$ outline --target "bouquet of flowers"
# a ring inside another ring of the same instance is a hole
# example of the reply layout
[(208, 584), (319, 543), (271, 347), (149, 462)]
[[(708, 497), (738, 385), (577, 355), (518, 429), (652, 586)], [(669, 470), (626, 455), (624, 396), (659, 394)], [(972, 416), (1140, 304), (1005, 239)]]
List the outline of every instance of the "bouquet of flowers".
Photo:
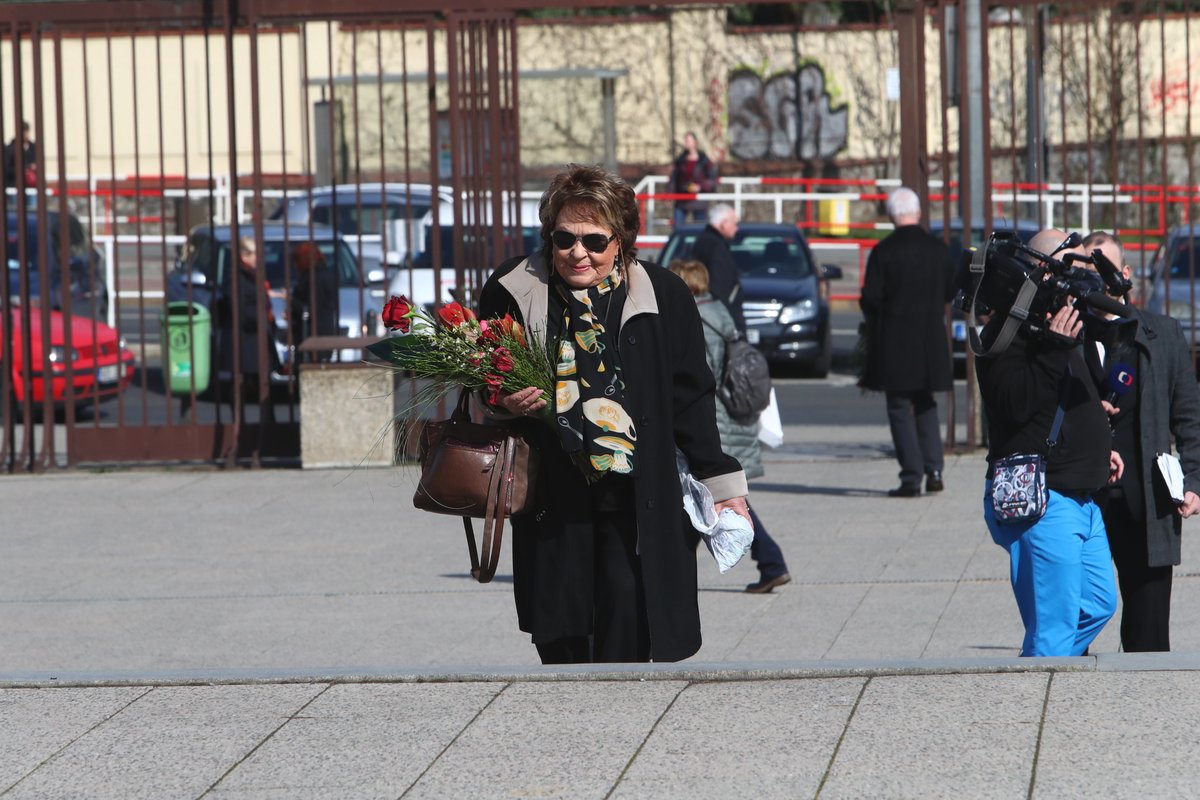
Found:
[(414, 407), (425, 406), (462, 387), (472, 390), (484, 390), (487, 400), (495, 406), (501, 392), (513, 392), (533, 386), (542, 390), (548, 403), (541, 413), (545, 423), (551, 424), (552, 405), (549, 401), (554, 384), (554, 370), (544, 346), (508, 314), (499, 319), (481, 320), (470, 310), (455, 302), (444, 305), (432, 317), (402, 296), (392, 296), (384, 307), (382, 317), (384, 324), (403, 335), (387, 338), (367, 348), (373, 354), (418, 378), (432, 379), (433, 383), (418, 392)]

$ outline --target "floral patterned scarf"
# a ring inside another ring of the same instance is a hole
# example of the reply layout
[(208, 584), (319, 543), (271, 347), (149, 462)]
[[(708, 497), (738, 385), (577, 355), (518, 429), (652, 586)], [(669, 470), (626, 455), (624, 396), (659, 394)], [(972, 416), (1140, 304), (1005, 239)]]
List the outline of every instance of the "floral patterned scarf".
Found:
[(584, 290), (571, 290), (559, 283), (558, 290), (564, 301), (564, 315), (556, 369), (555, 415), (562, 447), (580, 466), (589, 482), (594, 482), (609, 472), (630, 475), (634, 473), (634, 453), (637, 436), (633, 420), (623, 407), (624, 384), (614, 355), (610, 350), (613, 340), (609, 335), (604, 316), (612, 303), (611, 293), (621, 284), (620, 272), (615, 270), (597, 286)]

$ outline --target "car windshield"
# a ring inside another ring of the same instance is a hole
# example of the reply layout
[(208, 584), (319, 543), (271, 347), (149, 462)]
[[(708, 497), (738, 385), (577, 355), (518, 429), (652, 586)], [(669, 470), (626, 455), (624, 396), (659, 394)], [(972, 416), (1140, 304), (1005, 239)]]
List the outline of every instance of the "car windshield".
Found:
[[(729, 243), (734, 260), (742, 274), (749, 277), (802, 278), (810, 276), (814, 271), (806, 250), (797, 236), (790, 236), (785, 233), (764, 233), (748, 232), (743, 230)], [(696, 237), (696, 233), (687, 233), (673, 240), (668, 248), (663, 251), (661, 263), (665, 266), (672, 260), (685, 257), (691, 250)]]
[[(531, 254), (542, 247), (540, 226), (524, 226), (521, 231), (521, 244), (513, 248), (507, 240), (512, 233), (506, 229), (504, 233), (505, 239), (504, 252), (515, 254)], [(444, 224), (440, 226), (441, 240), (441, 268), (451, 268), (456, 266), (454, 251), (455, 238), (453, 225)], [(426, 224), (424, 238), (428, 249), (417, 254), (414, 260), (414, 266), (418, 268), (428, 268), (432, 266), (433, 227)], [(487, 241), (480, 243), (475, 235), (469, 232), (459, 238), (468, 259), (482, 246), (485, 251), (491, 244)]]
[[(349, 248), (344, 243), (331, 240), (314, 242), (324, 258), (327, 264), (336, 266), (339, 286), (357, 287), (359, 283), (359, 273), (357, 263)], [(283, 287), (287, 285), (288, 265), (284, 258), (285, 243), (281, 241), (267, 241), (264, 246), (264, 263), (267, 281), (274, 287)], [(293, 253), (302, 244), (308, 244), (303, 240), (288, 242), (288, 252)], [(293, 261), (290, 268), (290, 278), (295, 282), (297, 270)]]
[(352, 194), (348, 195), (339, 194), (337, 207), (330, 204), (315, 205), (312, 211), (312, 218), (314, 222), (331, 226), (343, 234), (358, 234), (362, 232), (377, 234), (382, 232), (386, 221), (405, 219), (420, 219), (430, 210), (431, 204), (428, 200), (415, 198), (406, 203), (402, 200), (395, 202), (390, 201), (385, 205), (380, 205), (377, 195), (374, 202), (369, 202), (365, 196), (360, 206)]

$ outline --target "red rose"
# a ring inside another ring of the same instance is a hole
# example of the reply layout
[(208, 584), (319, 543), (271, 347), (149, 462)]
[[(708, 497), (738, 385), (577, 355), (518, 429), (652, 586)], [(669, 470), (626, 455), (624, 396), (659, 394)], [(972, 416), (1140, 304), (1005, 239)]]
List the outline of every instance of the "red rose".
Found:
[(490, 324), (487, 337), (489, 341), (498, 341), (501, 336), (513, 338), (522, 346), (526, 346), (523, 328), (511, 315), (506, 313), (503, 318), (493, 319)]
[(452, 302), (441, 307), (437, 312), (440, 319), (447, 327), (456, 328), (466, 323), (468, 311), (463, 308), (458, 302)]
[(481, 351), (477, 351), (468, 355), (467, 360), (470, 365), (474, 367), (480, 366), (483, 362), (485, 357), (485, 353)]
[(511, 354), (505, 347), (498, 347), (493, 353), (491, 361), (493, 367), (500, 372), (507, 373), (513, 371), (514, 363)]
[(501, 330), (497, 325), (498, 321), (494, 320), (490, 323), (485, 320), (480, 322), (481, 331), (480, 340), (488, 343), (495, 344), (499, 342)]
[(499, 398), (503, 381), (501, 376), (494, 374), (488, 374), (484, 379), (487, 386), (487, 400), (492, 405), (499, 405)]
[(382, 314), (382, 319), (386, 327), (393, 330), (399, 330), (404, 333), (409, 333), (412, 318), (415, 313), (415, 309), (406, 297), (400, 296), (392, 296), (385, 305)]

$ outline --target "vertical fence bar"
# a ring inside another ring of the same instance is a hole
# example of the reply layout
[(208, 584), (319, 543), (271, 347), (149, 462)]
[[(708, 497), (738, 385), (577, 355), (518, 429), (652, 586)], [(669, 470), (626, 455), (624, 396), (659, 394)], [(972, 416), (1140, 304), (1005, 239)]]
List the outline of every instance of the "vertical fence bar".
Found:
[[(145, 276), (145, 263), (142, 230), (143, 185), (142, 180), (140, 129), (141, 125), (138, 74), (138, 32), (130, 33), (131, 63), (132, 69), (130, 79), (133, 118), (132, 125), (134, 194), (131, 209), (133, 216), (136, 260), (139, 349), (139, 363), (147, 364), (146, 331), (145, 321), (146, 311), (145, 295), (146, 291)], [(147, 424), (149, 417), (148, 399), (149, 389), (145, 368), (141, 372), (141, 425)]]
[[(388, 179), (386, 165), (386, 154), (384, 104), (384, 68), (382, 56), (382, 38), (381, 27), (378, 23), (375, 28), (376, 76), (377, 125), (379, 140), (379, 194), (381, 235), (380, 248), (380, 268), (383, 272), (386, 287), (388, 276), (388, 254), (391, 248), (389, 224), (390, 218), (388, 196)], [(411, 217), (410, 213), (405, 217)]]
[[(117, 201), (115, 110), (112, 44), (113, 34), (111, 28), (105, 27), (105, 72), (106, 76), (109, 154), (109, 177), (108, 181), (109, 215), (113, 221), (109, 228), (115, 240), (119, 230), (115, 222), (118, 214)], [(115, 307), (113, 318), (115, 331), (120, 338), (122, 328), (121, 309), (121, 288), (123, 284), (121, 272), (121, 250), (118, 244), (112, 248), (113, 267), (111, 271), (113, 278), (113, 284), (110, 288), (110, 301)], [(125, 412), (125, 400), (123, 394), (118, 394), (117, 403), (117, 414), (118, 424), (124, 425), (126, 421)]]
[[(155, 51), (155, 84), (156, 88), (158, 171), (158, 193), (160, 245), (162, 252), (160, 268), (160, 279), (164, 290), (159, 305), (160, 319), (166, 319), (168, 303), (165, 290), (168, 283), (167, 262), (168, 258), (166, 188), (164, 120), (165, 114), (163, 95), (161, 32), (154, 31)], [(164, 423), (169, 429), (173, 424), (170, 400), (169, 376), (167, 372), (169, 344), (165, 337), (160, 337), (160, 362), (162, 364)], [(143, 375), (148, 371), (143, 361)]]
[[(41, 302), (44, 308), (38, 317), (43, 343), (52, 341), (51, 315), (44, 310), (52, 307), (51, 292), (52, 283), (50, 260), (50, 229), (46, 185), (46, 126), (44, 100), (45, 77), (42, 58), (43, 42), (41, 28), (32, 29), (30, 41), (32, 52), (34, 121), (33, 125), (35, 140), (39, 143), (33, 165), (36, 171), (35, 189), (36, 193), (37, 269), (39, 277)], [(53, 382), (53, 367), (50, 357), (50, 348), (43, 346), (41, 356), (42, 384), (41, 421), (41, 455), (39, 467), (45, 469), (56, 466), (54, 387)], [(28, 417), (25, 424), (31, 424)], [(13, 149), (19, 152), (20, 146)]]
[[(290, 223), (287, 208), (290, 190), (287, 155), (286, 92), (285, 81), (284, 38), (282, 25), (276, 25), (277, 68), (279, 75), (279, 105), (281, 166), (283, 193), (281, 202), (284, 212), (281, 217), (283, 229), (285, 282), (288, 295), (286, 310), (288, 314), (286, 333), (286, 350), (291, 360), (287, 371), (288, 401), (288, 422), (296, 421), (295, 401), (297, 388), (297, 377), (300, 360), (296, 342), (305, 337), (306, 331), (295, 329), (303, 324), (303, 320), (293, 319), (289, 312), (292, 307), (293, 277), (291, 270)], [(316, 303), (315, 269), (309, 273), (309, 295)], [(310, 316), (315, 326), (316, 312)], [(315, 335), (315, 327), (306, 334)], [(309, 230), (311, 239), (311, 221)]]
[[(230, 273), (231, 318), (230, 322), (232, 354), (231, 362), (232, 378), (231, 398), (233, 421), (232, 442), (225, 454), (226, 463), (231, 467), (236, 465), (240, 440), (245, 416), (241, 351), (242, 331), (241, 314), (242, 310), (240, 282), (237, 277), (241, 228), (236, 206), (240, 182), (238, 172), (234, 43), (235, 13), (227, 0), (222, 25), (225, 62), (226, 122), (228, 142), (228, 202), (235, 206), (229, 215), (230, 233), (230, 263), (226, 266)], [(216, 259), (217, 246), (211, 248)]]
[[(435, 305), (440, 305), (442, 297), (441, 261), (442, 257), (441, 228), (440, 176), (441, 166), (437, 101), (436, 52), (435, 46), (436, 26), (431, 18), (426, 24), (426, 83), (429, 136), (429, 171), (432, 197), (431, 236), (429, 247), (431, 262)], [(449, 31), (445, 27), (447, 43), (447, 52), (449, 52)]]
[[(57, 157), (56, 191), (58, 195), (58, 267), (60, 278), (60, 301), (64, 318), (64, 409), (65, 441), (67, 466), (73, 466), (71, 442), (75, 423), (76, 400), (74, 386), (74, 359), (70, 356), (75, 350), (74, 329), (72, 325), (73, 312), (71, 295), (74, 282), (71, 275), (70, 215), (66, 167), (66, 151), (64, 125), (62, 50), (62, 31), (55, 30), (52, 36), (52, 47), (54, 66), (54, 123)], [(44, 235), (49, 239), (56, 231), (52, 228), (45, 231)], [(54, 427), (52, 416), (48, 421), (42, 423), (47, 427)]]
[[(95, 257), (95, 189), (92, 172), (92, 151), (90, 90), (83, 91), (83, 103), (84, 117), (83, 121), (85, 176), (87, 189), (88, 212), (87, 235), (89, 278), (93, 293), (91, 320), (91, 332), (93, 343), (98, 339), (98, 322), (101, 316), (108, 318), (108, 309), (102, 309), (95, 295), (100, 278), (97, 273), (97, 263)], [(89, 42), (86, 31), (81, 35), (80, 43), (82, 70), (81, 78), (84, 86), (88, 87), (89, 64), (88, 59)], [(92, 411), (92, 427), (100, 427), (100, 401), (98, 393), (90, 404)], [(113, 302), (105, 279), (106, 294), (109, 303)]]
[[(189, 141), (189, 132), (186, 43), (186, 34), (181, 28), (179, 36), (180, 60), (180, 99), (181, 133), (184, 184), (183, 207), (186, 221), (183, 232), (190, 240), (191, 179)], [(194, 425), (198, 420), (196, 409), (197, 397), (196, 369), (190, 369), (187, 395), (181, 399), (181, 418), (188, 412)], [(195, 316), (193, 302), (193, 289), (191, 281), (187, 281), (186, 293), (188, 327), (190, 332), (195, 330)], [(163, 342), (162, 364), (165, 387), (169, 386), (169, 354), (166, 349), (170, 342)], [(188, 242), (184, 243), (182, 256), (186, 261), (182, 266), (186, 269), (192, 269)], [(168, 416), (173, 412), (173, 402), (168, 390), (166, 397)], [(191, 340), (193, 349), (198, 346), (194, 336)], [(211, 342), (207, 341), (198, 345), (209, 348)], [(210, 373), (215, 371), (210, 362)]]
[[(0, 442), (0, 469), (9, 474), (16, 470), (16, 428), (14, 420), (17, 410), (13, 392), (12, 367), (0, 370), (0, 408), (3, 414), (3, 436)], [(8, 224), (8, 176), (0, 163), (0, 237), (5, 243), (6, 249), (11, 233)], [(13, 305), (10, 293), (10, 281), (7, 276), (0, 283), (0, 317), (10, 326), (13, 322)], [(14, 363), (13, 335), (0, 337), (0, 362), (10, 365)], [(15, 21), (8, 34), (0, 30), (0, 44), (7, 39), (14, 53), (14, 61), (17, 61), (18, 36)], [(20, 106), (14, 102), (13, 109), (14, 130), (19, 130), (21, 122)], [(5, 96), (3, 76), (0, 76), (0, 109), (4, 108)], [(3, 121), (4, 115), (0, 112), (0, 142), (6, 141), (7, 137)], [(14, 98), (17, 91), (14, 85)]]
[[(1184, 14), (1183, 19), (1184, 59), (1184, 78), (1186, 93), (1183, 148), (1185, 156), (1187, 177), (1182, 222), (1188, 234), (1189, 270), (1189, 302), (1191, 330), (1195, 331), (1197, 327), (1197, 313), (1196, 302), (1197, 298), (1196, 277), (1197, 256), (1195, 250), (1196, 238), (1192, 224), (1193, 216), (1193, 206), (1196, 202), (1198, 188), (1196, 184), (1192, 127), (1192, 81), (1190, 33), (1191, 14)], [(1196, 341), (1193, 334), (1193, 360), (1195, 360)]]
[[(251, 454), (252, 466), (259, 467), (266, 446), (269, 429), (274, 427), (275, 418), (270, 384), (271, 376), (271, 360), (267, 349), (275, 349), (274, 325), (270, 324), (271, 302), (266, 283), (266, 265), (267, 249), (264, 235), (263, 204), (263, 174), (261, 156), (262, 146), (258, 48), (260, 20), (253, 15), (245, 21), (249, 48), (249, 76), (252, 164), (252, 218), (257, 251), (257, 264), (254, 276), (257, 362), (257, 438), (255, 448)], [(231, 241), (231, 250), (235, 250), (237, 243)]]
[[(20, 265), (18, 281), (19, 325), (14, 325), (26, 333), (32, 330), (32, 320), (28, 264), (30, 255), (29, 250), (27, 217), (29, 212), (23, 148), (14, 147), (14, 175), (16, 194), (16, 210), (14, 221), (16, 226), (17, 256)], [(28, 424), (33, 418), (32, 376), (33, 372), (31, 336), (25, 334), (21, 339), (21, 380), (24, 390), (20, 405), (20, 412), (23, 419), (21, 453), (19, 457), (26, 471), (33, 472), (37, 467), (33, 424)], [(13, 138), (15, 142), (27, 121), (24, 96), (23, 39), (21, 30), (15, 22), (12, 29), (14, 124)]]
[[(1137, 92), (1135, 97), (1137, 142), (1135, 171), (1140, 199), (1137, 205), (1136, 213), (1139, 249), (1139, 268), (1137, 272), (1137, 293), (1144, 303), (1147, 281), (1145, 268), (1146, 264), (1145, 256), (1147, 219), (1146, 209), (1147, 193), (1145, 166), (1144, 120), (1142, 97), (1142, 58), (1141, 35), (1142, 21), (1140, 4), (1134, 4), (1132, 27), (1134, 32), (1135, 50), (1134, 57)], [(1126, 261), (1129, 261), (1127, 249)]]

